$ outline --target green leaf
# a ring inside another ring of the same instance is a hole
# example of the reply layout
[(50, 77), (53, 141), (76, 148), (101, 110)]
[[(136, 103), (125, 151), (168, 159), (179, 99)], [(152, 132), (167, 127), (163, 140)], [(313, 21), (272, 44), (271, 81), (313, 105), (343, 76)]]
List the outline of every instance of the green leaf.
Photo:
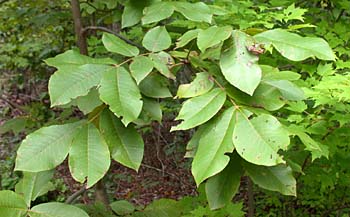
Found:
[(192, 29), (194, 30), (190, 30), (185, 33), (179, 38), (178, 39), (176, 43), (176, 48), (178, 48), (182, 47), (186, 45), (191, 41), (196, 38), (197, 38), (198, 34), (203, 30), (200, 29)]
[(166, 85), (166, 82), (163, 77), (160, 76), (155, 74), (152, 74), (148, 76), (139, 84), (140, 91), (145, 95), (152, 98), (163, 98), (172, 97), (172, 96), (169, 90)]
[(51, 76), (48, 87), (50, 96), (51, 103), (51, 107), (58, 105), (63, 105), (68, 103), (72, 100), (80, 96), (84, 96), (88, 94), (90, 89), (95, 86), (99, 84), (102, 77), (102, 74), (112, 67), (111, 66), (90, 64), (86, 64), (78, 67), (76, 67), (69, 65), (62, 67)]
[(13, 131), (13, 133), (17, 135), (19, 133), (24, 130), (25, 130), (26, 126), (26, 125), (28, 118), (24, 116), (18, 116), (20, 117), (15, 117), (3, 123), (0, 127), (0, 134), (3, 134), (8, 132)]
[(255, 39), (262, 43), (272, 44), (281, 55), (293, 61), (301, 61), (310, 57), (316, 57), (323, 60), (335, 60), (335, 56), (332, 50), (326, 41), (320, 38), (308, 37), (303, 37), (293, 33), (287, 31), (282, 29), (275, 29), (273, 30), (269, 30), (259, 34), (255, 35)]
[(294, 135), (298, 136), (301, 141), (305, 146), (306, 147), (305, 150), (307, 150), (311, 152), (312, 156), (312, 161), (323, 156), (327, 158), (328, 158), (329, 152), (328, 147), (319, 143), (312, 139), (309, 135), (304, 132), (302, 128), (294, 125), (292, 125), (288, 127), (289, 132), (293, 135)]
[(98, 130), (92, 123), (87, 124), (79, 130), (73, 140), (71, 148), (69, 152), (69, 168), (71, 172), (73, 178), (77, 181), (83, 183), (87, 179), (87, 188), (91, 187), (98, 181), (103, 177), (109, 168), (110, 164), (110, 154), (106, 143), (100, 134)]
[(284, 195), (289, 195), (296, 196), (296, 181), (293, 176), (291, 168), (284, 165), (279, 165), (271, 167), (261, 166), (253, 165), (255, 164), (243, 163), (244, 167), (246, 171), (254, 183), (265, 189), (273, 191), (277, 191)]
[(137, 84), (139, 84), (152, 70), (154, 66), (154, 65), (151, 59), (147, 57), (143, 56), (138, 56), (134, 58), (132, 63), (129, 65), (131, 74), (136, 81)]
[(198, 128), (186, 146), (186, 153), (184, 157), (187, 158), (192, 158), (194, 157), (196, 153), (198, 148), (199, 142), (203, 135), (206, 135), (207, 132), (210, 131), (209, 125), (210, 127), (210, 122), (207, 123), (202, 125), (198, 127)]
[(249, 98), (246, 94), (244, 100), (249, 104), (256, 107), (262, 107), (269, 111), (275, 111), (279, 109), (285, 105), (285, 103), (282, 98), (280, 91), (276, 88), (272, 86), (266, 84), (262, 82), (259, 85), (255, 91), (253, 96)]
[(228, 40), (224, 45), (220, 60), (220, 67), (223, 74), (227, 81), (242, 91), (250, 95), (252, 95), (259, 84), (261, 80), (261, 69), (257, 63), (259, 57), (249, 52), (246, 47), (247, 43), (253, 39), (250, 36), (240, 31), (234, 30), (232, 33), (232, 38)]
[(138, 48), (127, 43), (118, 37), (112, 34), (108, 33), (103, 33), (102, 40), (103, 44), (108, 51), (116, 53), (129, 57), (136, 56), (139, 54), (139, 50)]
[(303, 22), (304, 22), (304, 18), (303, 16), (306, 11), (307, 13), (307, 9), (303, 9), (298, 7), (296, 9), (294, 2), (293, 4), (288, 7), (289, 8), (284, 9), (283, 14), (284, 12), (285, 18), (282, 19), (286, 22), (288, 22), (290, 20), (299, 20)]
[(217, 174), (225, 168), (229, 162), (229, 156), (225, 155), (225, 153), (231, 153), (234, 149), (234, 145), (232, 141), (233, 130), (235, 123), (235, 111), (233, 107), (228, 109), (215, 119), (208, 123), (207, 128), (208, 132), (201, 137), (198, 144), (198, 148), (193, 160), (192, 165), (192, 173), (196, 182), (197, 186), (201, 183), (206, 179)]
[(2, 190), (4, 191), (0, 191), (0, 216), (7, 217), (23, 217), (27, 211), (27, 207), (25, 202), (23, 198), (18, 194), (12, 191), (6, 190)]
[(272, 81), (273, 80), (268, 81), (266, 80), (263, 82), (277, 88), (281, 93), (285, 99), (290, 100), (297, 100), (297, 101), (305, 99), (304, 93), (303, 90), (291, 82), (286, 80)]
[(143, 24), (147, 24), (151, 23), (158, 22), (165, 19), (170, 17), (173, 13), (174, 11), (174, 7), (171, 3), (167, 2), (159, 2), (154, 4), (153, 4), (150, 6), (145, 8), (143, 11), (144, 16), (142, 18), (142, 22)]
[(118, 200), (120, 201), (116, 201), (110, 204), (111, 209), (118, 215), (124, 216), (125, 215), (133, 213), (135, 209), (134, 205), (129, 202), (125, 200)]
[(242, 167), (241, 167), (239, 155), (235, 154), (231, 157), (230, 161), (223, 171), (216, 175), (208, 179), (205, 186), (206, 193), (209, 205), (211, 209), (216, 209), (221, 208), (231, 203), (232, 199), (237, 192), (240, 185), (240, 179), (244, 172)]
[(199, 96), (208, 92), (213, 87), (214, 83), (210, 78), (210, 77), (209, 73), (205, 72), (201, 72), (196, 74), (196, 77), (191, 83), (187, 84), (183, 84), (179, 85), (177, 93), (177, 97), (182, 98), (189, 98)]
[(74, 100), (75, 103), (78, 107), (85, 115), (93, 111), (96, 107), (97, 107), (104, 103), (100, 100), (98, 91), (96, 88), (92, 88), (87, 95), (78, 97), (76, 100)]
[(146, 98), (143, 98), (144, 102), (141, 114), (141, 116), (147, 116), (144, 118), (148, 118), (147, 117), (151, 120), (155, 120), (159, 122), (160, 123), (162, 119), (162, 112), (161, 107), (159, 102), (153, 99), (148, 98), (144, 97)]
[(169, 34), (164, 26), (156, 26), (148, 31), (145, 35), (142, 42), (143, 46), (148, 50), (152, 52), (156, 52), (164, 50), (170, 47), (171, 43), (171, 38)]
[(144, 5), (136, 2), (137, 1), (129, 1), (125, 6), (122, 15), (122, 28), (124, 28), (132, 26), (140, 22), (143, 14)]
[(211, 23), (212, 17), (212, 15), (210, 9), (205, 3), (201, 2), (194, 3), (184, 2), (173, 2), (174, 7), (175, 5), (175, 10), (180, 13), (185, 17), (190, 20), (200, 22), (204, 22)]
[(144, 145), (142, 138), (137, 132), (134, 127), (130, 125), (126, 128), (112, 113), (105, 109), (102, 113), (100, 119), (100, 130), (108, 145), (113, 159), (127, 167), (131, 168), (137, 171), (139, 168), (143, 157)]
[(293, 81), (298, 80), (301, 76), (301, 75), (295, 72), (289, 71), (279, 71), (278, 68), (276, 68), (266, 65), (261, 65), (262, 70), (263, 74), (262, 81), (266, 81), (271, 80), (275, 81), (276, 80), (284, 80)]
[(142, 213), (146, 214), (147, 217), (159, 216), (164, 217), (180, 217), (181, 215), (181, 209), (180, 204), (176, 201), (171, 199), (161, 198), (163, 199), (156, 200), (154, 201), (143, 210)]
[(31, 201), (33, 201), (39, 196), (48, 192), (43, 191), (44, 189), (48, 190), (47, 186), (50, 185), (49, 182), (53, 176), (54, 172), (53, 170), (48, 170), (50, 171), (44, 171), (36, 173), (28, 172), (23, 172), (23, 177), (20, 181), (16, 186), (16, 193), (23, 195), (25, 201), (27, 205), (27, 207), (30, 207)]
[(221, 27), (213, 26), (209, 27), (209, 28), (199, 32), (198, 34), (197, 41), (198, 48), (203, 52), (208, 48), (212, 47), (222, 42), (231, 36), (232, 32), (232, 27), (228, 26)]
[(101, 82), (99, 91), (101, 100), (110, 106), (110, 110), (114, 112), (118, 117), (123, 117), (122, 122), (127, 126), (131, 122), (137, 119), (141, 112), (143, 103), (141, 99), (141, 95), (139, 89), (129, 73), (126, 69), (122, 67), (117, 67), (119, 68), (114, 68), (106, 73), (104, 75)]
[(45, 59), (45, 63), (51, 66), (55, 67), (59, 69), (62, 67), (66, 67), (67, 65), (76, 67), (81, 66), (87, 64), (116, 64), (118, 63), (114, 60), (110, 58), (104, 58), (98, 59), (89, 57), (81, 54), (76, 51), (72, 50), (69, 50), (52, 58)]
[(150, 54), (149, 56), (153, 62), (154, 66), (160, 73), (166, 77), (174, 80), (176, 78), (170, 71), (168, 67), (168, 65), (172, 65), (174, 62), (174, 61), (170, 55), (167, 53), (162, 51), (156, 54)]
[(175, 120), (184, 120), (180, 124), (171, 128), (171, 131), (180, 130), (186, 130), (195, 127), (204, 123), (209, 120), (220, 110), (224, 103), (226, 99), (226, 95), (224, 91), (223, 91), (218, 88), (216, 88), (203, 95), (189, 99), (183, 105), (178, 115)]
[(65, 204), (56, 202), (51, 202), (49, 203), (44, 203), (33, 207), (29, 212), (29, 216), (32, 217), (82, 217), (89, 217), (87, 213), (81, 209), (72, 205)]
[(284, 163), (284, 161), (278, 152), (281, 149), (285, 150), (289, 144), (290, 140), (289, 139), (288, 133), (279, 122), (276, 118), (270, 115), (263, 114), (251, 119), (246, 115), (241, 112), (237, 112), (237, 118), (236, 123), (233, 134), (233, 141), (236, 149), (239, 155), (243, 158), (249, 162), (259, 165), (272, 166), (276, 165), (280, 163)]
[(18, 170), (32, 172), (37, 172), (54, 169), (58, 165), (63, 162), (67, 155), (69, 151), (72, 141), (72, 139), (75, 133), (82, 124), (82, 122), (76, 122), (68, 124), (60, 125), (55, 125), (47, 127), (44, 127), (28, 135), (25, 140), (23, 140), (17, 152), (16, 163), (15, 170)]

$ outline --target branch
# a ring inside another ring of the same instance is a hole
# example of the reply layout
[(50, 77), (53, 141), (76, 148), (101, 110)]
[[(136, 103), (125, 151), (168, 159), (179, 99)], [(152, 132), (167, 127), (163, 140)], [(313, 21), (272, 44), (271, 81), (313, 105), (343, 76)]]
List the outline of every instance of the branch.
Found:
[(86, 192), (87, 189), (85, 184), (81, 189), (77, 191), (67, 198), (66, 202), (64, 203), (71, 204), (81, 195)]
[(82, 29), (82, 33), (83, 35), (86, 31), (91, 30), (97, 30), (110, 33), (116, 36), (124, 41), (129, 44), (137, 47), (140, 49), (145, 49), (142, 46), (130, 40), (116, 32), (109, 29), (105, 27), (97, 26), (88, 26)]

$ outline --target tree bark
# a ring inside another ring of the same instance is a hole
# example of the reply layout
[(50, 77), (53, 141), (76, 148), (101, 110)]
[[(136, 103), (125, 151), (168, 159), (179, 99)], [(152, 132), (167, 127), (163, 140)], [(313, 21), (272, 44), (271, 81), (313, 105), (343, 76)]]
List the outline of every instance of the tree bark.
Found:
[(80, 6), (79, 0), (71, 0), (72, 14), (73, 15), (74, 27), (77, 40), (77, 46), (79, 47), (80, 53), (84, 55), (88, 55), (87, 42), (86, 35), (83, 31), (83, 26), (81, 17)]
[(247, 204), (248, 208), (248, 211), (247, 216), (250, 217), (254, 217), (255, 208), (254, 199), (253, 185), (251, 180), (248, 176), (247, 178), (247, 188), (248, 200)]

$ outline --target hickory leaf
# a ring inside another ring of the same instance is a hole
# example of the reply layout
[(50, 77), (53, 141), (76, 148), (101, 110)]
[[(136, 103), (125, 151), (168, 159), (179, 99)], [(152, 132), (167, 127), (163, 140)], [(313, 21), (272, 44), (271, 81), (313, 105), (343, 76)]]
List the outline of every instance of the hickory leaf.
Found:
[(19, 217), (24, 216), (27, 211), (27, 208), (26, 203), (23, 198), (23, 197), (16, 193), (12, 191), (7, 190), (4, 190), (0, 191), (0, 216), (7, 217)]
[(166, 49), (170, 47), (171, 43), (171, 38), (169, 34), (164, 26), (158, 26), (149, 30), (145, 35), (142, 42), (143, 46), (148, 50), (152, 52), (158, 52)]
[(209, 205), (211, 209), (216, 209), (221, 208), (229, 204), (234, 196), (237, 192), (240, 185), (241, 176), (242, 176), (244, 172), (242, 167), (240, 163), (240, 159), (237, 154), (233, 154), (230, 159), (228, 165), (219, 173), (214, 176), (209, 178), (205, 185), (206, 193)]
[(153, 54), (150, 54), (149, 56), (153, 62), (154, 67), (163, 75), (168, 78), (173, 79), (175, 79), (175, 77), (170, 71), (168, 67), (168, 65), (170, 65), (174, 63), (174, 61), (170, 55), (168, 53), (161, 51), (161, 52)]
[(138, 85), (152, 70), (154, 66), (154, 65), (151, 59), (147, 57), (141, 56), (139, 56), (134, 58), (132, 63), (129, 65), (131, 74), (135, 80)]
[(203, 30), (198, 33), (197, 42), (198, 48), (203, 52), (208, 48), (209, 48), (216, 45), (230, 37), (232, 33), (232, 27), (228, 26), (221, 27), (213, 26), (207, 29)]
[(89, 216), (86, 212), (79, 208), (75, 206), (62, 203), (55, 202), (51, 202), (49, 203), (45, 203), (34, 206), (29, 212), (29, 216), (32, 217), (65, 217), (69, 216), (73, 217), (89, 217)]
[(139, 52), (138, 48), (125, 42), (125, 41), (114, 35), (109, 33), (103, 33), (102, 40), (103, 44), (108, 51), (120, 54), (129, 57), (136, 56), (140, 53)]
[(158, 2), (154, 4), (153, 4), (150, 6), (145, 8), (143, 12), (144, 16), (142, 18), (142, 22), (143, 24), (147, 24), (157, 22), (165, 19), (170, 17), (173, 14), (174, 10), (174, 6), (168, 2)]
[(86, 64), (81, 66), (73, 66), (69, 65), (63, 66), (50, 77), (48, 90), (50, 97), (51, 103), (51, 107), (58, 105), (63, 105), (68, 103), (72, 100), (80, 96), (84, 96), (88, 94), (90, 89), (95, 86), (99, 85), (103, 73), (112, 68), (112, 66), (91, 64)]
[(38, 172), (52, 169), (61, 163), (67, 156), (71, 146), (73, 137), (78, 129), (82, 126), (82, 122), (77, 122), (61, 125), (55, 125), (47, 127), (44, 127), (28, 135), (25, 140), (23, 140), (17, 152), (16, 163), (15, 170), (18, 170), (32, 172)]
[(176, 48), (178, 48), (182, 47), (186, 45), (191, 41), (196, 38), (197, 38), (198, 34), (203, 30), (197, 29), (192, 29), (194, 30), (190, 30), (185, 33), (179, 38), (178, 39), (176, 43)]
[(118, 63), (114, 60), (110, 58), (92, 58), (81, 54), (76, 51), (73, 50), (69, 50), (65, 52), (54, 57), (46, 59), (45, 62), (47, 65), (55, 67), (59, 69), (68, 65), (72, 67), (72, 66), (77, 67), (87, 64), (116, 64)]
[(234, 149), (232, 138), (235, 121), (235, 111), (233, 107), (228, 109), (215, 119), (208, 123), (207, 128), (211, 130), (201, 137), (199, 141), (197, 151), (194, 157), (192, 164), (192, 173), (196, 182), (197, 186), (206, 179), (218, 173), (224, 169), (227, 165), (229, 161), (229, 157), (224, 153), (231, 153)]
[(109, 111), (106, 108), (102, 113), (100, 119), (100, 129), (103, 136), (105, 140), (109, 147), (110, 152), (113, 159), (127, 167), (128, 167), (137, 171), (140, 167), (143, 156), (144, 144), (141, 136), (137, 132), (135, 128), (131, 124), (127, 127), (124, 126), (117, 117), (116, 117)]
[(69, 157), (68, 161), (70, 170), (73, 178), (77, 181), (82, 183), (87, 181), (87, 188), (91, 187), (99, 180), (103, 177), (109, 168), (110, 164), (110, 154), (106, 143), (97, 128), (93, 124), (89, 123), (84, 126), (78, 131), (76, 135), (73, 139), (72, 146), (69, 152)]
[(271, 167), (261, 166), (253, 165), (255, 164), (243, 163), (244, 167), (246, 171), (254, 183), (265, 189), (273, 191), (277, 191), (284, 195), (296, 196), (296, 181), (292, 173), (293, 172), (291, 168), (287, 166), (283, 165), (279, 165)]
[(180, 13), (185, 17), (190, 20), (200, 22), (204, 22), (211, 23), (212, 17), (212, 15), (210, 9), (205, 3), (201, 2), (194, 3), (184, 2), (173, 2), (176, 11)]
[(249, 52), (246, 47), (247, 45), (252, 39), (249, 35), (235, 29), (232, 33), (232, 37), (225, 42), (222, 53), (220, 59), (220, 67), (223, 74), (227, 81), (231, 84), (247, 94), (252, 95), (259, 84), (261, 80), (261, 67), (257, 64), (258, 58), (257, 56)]
[(141, 95), (139, 90), (135, 82), (129, 73), (126, 69), (122, 67), (117, 67), (119, 68), (114, 68), (105, 73), (101, 81), (99, 91), (101, 100), (107, 104), (112, 112), (114, 112), (118, 117), (122, 117), (122, 122), (127, 126), (131, 122), (137, 119), (142, 109), (142, 104)]
[(160, 76), (155, 74), (152, 74), (148, 76), (143, 80), (141, 82), (139, 85), (140, 91), (145, 95), (152, 98), (163, 98), (172, 97), (172, 96), (169, 90), (166, 85), (166, 82), (163, 77)]
[(187, 84), (183, 84), (179, 85), (178, 90), (176, 96), (180, 98), (189, 98), (199, 96), (208, 92), (213, 87), (214, 83), (210, 78), (210, 77), (209, 73), (205, 72), (201, 72), (196, 74), (196, 77), (191, 83)]
[(177, 120), (184, 120), (180, 124), (171, 128), (171, 131), (180, 130), (186, 130), (195, 127), (204, 123), (210, 119), (220, 110), (224, 103), (226, 99), (226, 94), (220, 88), (215, 88), (209, 92), (200, 96), (192, 98), (186, 101), (183, 105), (176, 119)]
[(23, 195), (25, 201), (28, 207), (30, 207), (31, 201), (34, 201), (37, 197), (42, 195), (46, 193), (50, 189), (50, 185), (53, 188), (52, 183), (49, 182), (52, 177), (53, 177), (54, 171), (52, 170), (47, 170), (49, 171), (44, 171), (36, 173), (30, 172), (23, 172), (23, 177), (20, 181), (16, 186), (16, 193)]
[(288, 132), (286, 131), (276, 118), (270, 115), (264, 114), (258, 116), (251, 119), (245, 114), (241, 112), (236, 112), (236, 123), (233, 134), (233, 140), (236, 149), (239, 155), (246, 160), (251, 163), (259, 165), (272, 166), (276, 165), (280, 163), (284, 163), (284, 161), (278, 152), (281, 149), (285, 150), (289, 144), (290, 141)]
[(281, 55), (293, 61), (301, 61), (310, 57), (315, 57), (324, 60), (335, 60), (335, 56), (332, 50), (326, 41), (321, 38), (309, 37), (303, 37), (294, 33), (291, 33), (285, 30), (281, 29), (272, 29), (274, 30), (269, 30), (254, 36), (256, 40), (262, 43), (268, 44), (272, 44)]

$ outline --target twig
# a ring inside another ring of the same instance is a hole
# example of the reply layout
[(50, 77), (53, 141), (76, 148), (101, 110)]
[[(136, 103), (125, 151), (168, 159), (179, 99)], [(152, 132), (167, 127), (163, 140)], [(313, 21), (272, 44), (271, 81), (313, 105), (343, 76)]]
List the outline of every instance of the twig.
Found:
[(145, 49), (142, 46), (130, 40), (116, 32), (105, 27), (99, 26), (88, 26), (82, 29), (82, 33), (83, 35), (86, 31), (91, 30), (97, 30), (110, 33), (116, 36), (124, 41), (129, 44), (137, 47), (140, 49)]
[(85, 184), (81, 189), (77, 191), (67, 198), (66, 202), (64, 203), (71, 204), (81, 195), (86, 192), (87, 189)]
[(155, 170), (162, 173), (165, 173), (171, 176), (178, 178), (181, 178), (176, 175), (171, 173), (170, 173), (166, 171), (162, 171), (164, 170), (148, 165), (144, 164), (141, 164), (141, 166), (147, 168)]
[(22, 113), (28, 113), (24, 111), (21, 106), (13, 102), (12, 102), (0, 95), (0, 100), (4, 101), (5, 102), (11, 106), (12, 108), (20, 110)]

